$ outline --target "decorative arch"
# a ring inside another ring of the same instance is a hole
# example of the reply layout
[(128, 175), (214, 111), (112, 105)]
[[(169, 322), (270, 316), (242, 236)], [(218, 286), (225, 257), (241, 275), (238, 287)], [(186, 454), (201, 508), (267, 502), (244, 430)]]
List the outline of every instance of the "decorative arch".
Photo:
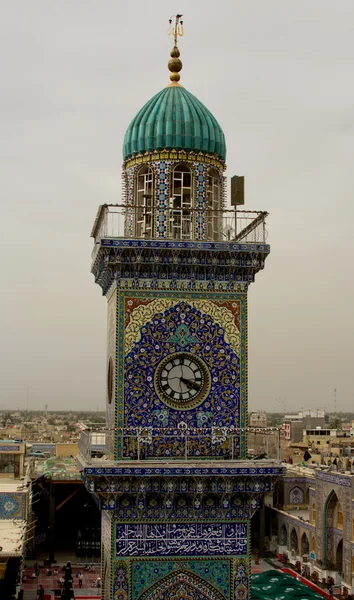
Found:
[(333, 563), (337, 561), (335, 550), (333, 546), (333, 529), (343, 529), (343, 514), (341, 505), (338, 497), (335, 491), (332, 489), (327, 498), (324, 508), (324, 522), (323, 533), (324, 537), (323, 550), (325, 567), (329, 562)]
[(220, 495), (216, 494), (206, 494), (203, 499), (203, 516), (206, 518), (217, 518), (220, 513), (221, 508), (220, 505)]
[(191, 513), (192, 508), (192, 504), (190, 495), (182, 493), (184, 494), (179, 494), (174, 497), (173, 506), (173, 514), (174, 518), (182, 518), (186, 519)]
[(309, 554), (309, 540), (307, 534), (304, 532), (301, 538), (301, 555), (308, 554)]
[(294, 486), (290, 491), (289, 496), (289, 500), (290, 504), (294, 504), (296, 505), (300, 504), (304, 504), (304, 491), (298, 486)]
[(290, 539), (290, 548), (291, 550), (295, 550), (297, 552), (299, 551), (298, 536), (296, 531), (294, 527), (291, 532)]
[(135, 179), (135, 235), (140, 238), (147, 239), (154, 237), (154, 226), (155, 222), (154, 205), (154, 173), (150, 166), (146, 165), (142, 165), (136, 172)]
[(148, 493), (146, 496), (146, 513), (148, 518), (158, 518), (161, 514), (162, 509), (161, 504), (161, 497), (162, 496), (157, 493)]
[(116, 503), (116, 512), (117, 518), (122, 519), (136, 518), (137, 515), (136, 510), (135, 502), (132, 500), (132, 496), (129, 494), (123, 494), (117, 498)]
[(224, 596), (209, 584), (194, 574), (187, 571), (181, 570), (168, 575), (152, 586), (139, 597), (139, 600), (170, 600), (175, 598), (179, 600), (194, 600), (196, 597), (199, 600), (225, 600)]

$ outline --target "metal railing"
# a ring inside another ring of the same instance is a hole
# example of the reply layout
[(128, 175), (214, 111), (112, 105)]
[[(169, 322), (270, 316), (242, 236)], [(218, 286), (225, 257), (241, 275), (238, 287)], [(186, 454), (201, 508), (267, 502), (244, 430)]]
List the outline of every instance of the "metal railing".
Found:
[[(240, 430), (223, 427), (199, 428), (186, 428), (176, 429), (147, 427), (149, 428), (121, 428), (116, 431), (106, 429), (104, 434), (87, 430), (82, 432), (79, 442), (79, 449), (80, 453), (86, 461), (100, 461), (105, 460), (114, 461), (114, 455), (115, 451), (114, 444), (119, 444), (124, 459), (141, 461), (161, 459), (172, 460), (195, 460), (208, 458), (215, 460), (234, 460), (239, 458), (240, 448), (240, 438), (245, 436), (247, 431), (264, 435), (275, 435), (277, 446), (277, 459), (279, 460), (280, 444), (279, 429), (271, 428), (267, 431), (262, 432), (255, 428), (245, 428)], [(105, 435), (105, 443), (103, 441), (102, 435)]]
[[(207, 210), (193, 209), (173, 206), (164, 209), (159, 207), (140, 207), (125, 205), (102, 205), (99, 210), (92, 233), (96, 243), (105, 238), (160, 239), (190, 241), (203, 241), (251, 243), (265, 243), (267, 236), (265, 225), (265, 220), (268, 213), (257, 211), (242, 211), (234, 209), (224, 210)], [(162, 231), (158, 229), (157, 224), (162, 225)]]

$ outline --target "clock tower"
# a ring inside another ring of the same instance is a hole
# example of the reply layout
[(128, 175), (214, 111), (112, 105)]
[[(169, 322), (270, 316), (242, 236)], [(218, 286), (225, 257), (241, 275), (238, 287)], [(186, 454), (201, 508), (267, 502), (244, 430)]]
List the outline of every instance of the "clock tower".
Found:
[(100, 205), (92, 232), (94, 240), (92, 272), (108, 302), (107, 355), (107, 421), (105, 431), (84, 431), (80, 443), (80, 458), (85, 484), (95, 496), (102, 511), (102, 598), (107, 600), (230, 599), (248, 597), (250, 568), (250, 519), (262, 502), (262, 494), (272, 490), (273, 478), (282, 471), (274, 460), (247, 461), (247, 291), (257, 272), (262, 269), (270, 249), (266, 242), (265, 212), (241, 211), (228, 204), (224, 174), (226, 154), (225, 136), (216, 119), (202, 103), (179, 83), (182, 66), (177, 42), (184, 29), (180, 14), (170, 26), (174, 41), (169, 63), (170, 83), (143, 106), (127, 128), (123, 145), (123, 202), (118, 205)]

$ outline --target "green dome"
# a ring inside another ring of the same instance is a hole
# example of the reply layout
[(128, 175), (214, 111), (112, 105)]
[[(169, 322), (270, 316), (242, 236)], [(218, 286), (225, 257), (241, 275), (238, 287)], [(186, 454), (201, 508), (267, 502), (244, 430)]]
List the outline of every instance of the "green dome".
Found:
[(205, 106), (194, 96), (181, 86), (173, 85), (165, 88), (148, 101), (138, 113), (129, 126), (124, 137), (123, 156), (124, 160), (136, 154), (154, 150), (173, 149), (208, 153), (217, 155), (224, 161), (226, 157), (226, 149), (224, 133), (215, 118)]

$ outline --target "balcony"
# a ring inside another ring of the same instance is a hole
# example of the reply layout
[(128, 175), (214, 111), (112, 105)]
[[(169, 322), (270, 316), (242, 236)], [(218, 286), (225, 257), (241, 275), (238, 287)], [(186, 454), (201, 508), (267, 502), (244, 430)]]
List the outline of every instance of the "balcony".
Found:
[[(246, 435), (246, 430), (238, 430), (226, 427), (197, 428), (176, 430), (160, 427), (154, 427), (136, 428), (130, 427), (119, 429), (115, 432), (107, 429), (95, 430), (86, 430), (81, 433), (79, 444), (79, 452), (86, 463), (95, 464), (102, 464), (103, 460), (114, 464), (115, 443), (120, 446), (123, 456), (122, 460), (147, 462), (170, 461), (189, 461), (198, 462), (206, 459), (214, 461), (238, 461), (240, 457), (240, 437)], [(270, 429), (267, 435), (279, 435), (279, 431)], [(259, 429), (247, 428), (248, 432), (259, 433)], [(279, 441), (278, 439), (277, 460), (279, 462)], [(262, 454), (262, 458), (266, 455)]]
[(226, 242), (244, 244), (265, 244), (267, 237), (265, 223), (268, 213), (263, 211), (240, 211), (235, 208), (228, 210), (202, 210), (173, 206), (165, 209), (158, 207), (138, 207), (126, 205), (101, 205), (98, 211), (91, 235), (95, 241), (95, 245), (92, 255), (93, 261), (98, 253), (101, 240), (118, 238), (125, 239), (181, 241)]

